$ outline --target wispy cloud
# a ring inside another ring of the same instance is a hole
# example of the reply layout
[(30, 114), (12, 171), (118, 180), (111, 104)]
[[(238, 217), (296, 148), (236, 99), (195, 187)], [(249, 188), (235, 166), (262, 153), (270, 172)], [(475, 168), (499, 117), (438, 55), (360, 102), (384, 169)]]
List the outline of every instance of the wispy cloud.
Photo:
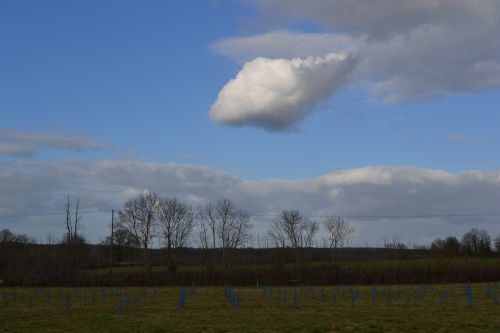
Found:
[(455, 135), (449, 136), (447, 137), (447, 141), (457, 143), (466, 143), (464, 144), (472, 143), (472, 140), (468, 138), (465, 135), (461, 134), (457, 134), (459, 135)]
[(42, 149), (56, 149), (77, 152), (88, 150), (101, 150), (109, 146), (82, 135), (62, 134), (57, 134), (38, 132), (23, 132), (15, 131), (3, 128), (0, 128), (0, 155), (15, 157), (29, 157), (35, 155)]
[(282, 58), (306, 58), (310, 56), (325, 56), (334, 51), (338, 53), (350, 53), (358, 49), (356, 39), (346, 35), (326, 33), (306, 33), (298, 31), (279, 30), (246, 37), (230, 37), (217, 41), (211, 45), (212, 49), (217, 53), (230, 58), (238, 62), (243, 64), (256, 58), (263, 57), (275, 59)]
[(447, 137), (447, 141), (450, 142), (464, 144), (475, 144), (482, 143), (485, 141), (484, 140), (473, 138), (467, 136), (463, 134), (455, 134), (457, 135), (452, 135)]

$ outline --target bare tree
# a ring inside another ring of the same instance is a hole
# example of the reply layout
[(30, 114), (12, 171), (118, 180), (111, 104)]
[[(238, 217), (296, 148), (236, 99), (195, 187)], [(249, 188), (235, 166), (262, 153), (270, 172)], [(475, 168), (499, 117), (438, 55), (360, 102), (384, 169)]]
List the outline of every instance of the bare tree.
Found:
[(231, 245), (229, 244), (230, 238), (230, 229), (232, 221), (236, 218), (236, 209), (234, 204), (231, 200), (227, 199), (223, 199), (217, 201), (214, 206), (215, 208), (216, 227), (217, 235), (221, 245), (222, 251), (223, 260), (223, 264), (225, 264), (225, 250)]
[(319, 229), (318, 223), (315, 221), (309, 220), (305, 220), (302, 224), (301, 226), (302, 232), (301, 231), (302, 237), (302, 246), (305, 247), (314, 247), (316, 244), (316, 236)]
[(382, 241), (383, 239), (383, 247), (387, 249), (399, 250), (403, 250), (408, 248), (406, 244), (402, 241), (400, 235), (397, 233), (393, 233), (391, 237), (384, 235)]
[(305, 247), (313, 247), (316, 243), (316, 236), (319, 229), (317, 222), (303, 218), (298, 210), (284, 210), (279, 221), (273, 223), (268, 233), (273, 242), (276, 247), (291, 247), (295, 249)]
[(113, 245), (120, 247), (129, 247), (136, 248), (140, 246), (140, 244), (135, 235), (131, 233), (127, 230), (119, 227), (114, 231), (113, 236)]
[(174, 198), (160, 198), (158, 206), (158, 220), (161, 230), (167, 254), (168, 266), (171, 273), (175, 274), (177, 267), (177, 263), (174, 257), (174, 250), (186, 246), (188, 239), (194, 225), (194, 216), (192, 207)]
[(500, 252), (500, 235), (499, 235), (495, 238), (494, 243), (494, 245), (497, 252)]
[(243, 210), (237, 209), (234, 203), (228, 199), (220, 199), (215, 204), (215, 215), (217, 236), (221, 245), (222, 251), (222, 262), (224, 266), (230, 264), (230, 250), (246, 245), (245, 244), (250, 238), (250, 234), (251, 226), (249, 214)]
[(216, 243), (217, 239), (216, 234), (217, 224), (215, 204), (216, 203), (210, 202), (206, 204), (199, 207), (197, 215), (198, 222), (197, 224), (199, 229), (200, 247), (204, 249), (215, 249), (217, 245)]
[(64, 221), (66, 232), (65, 236), (63, 240), (66, 244), (85, 244), (85, 239), (83, 235), (78, 232), (82, 227), (81, 223), (82, 217), (80, 213), (80, 198), (77, 199), (74, 213), (71, 212), (71, 201), (68, 193), (66, 202), (64, 207), (65, 215), (65, 221)]
[(111, 236), (107, 236), (102, 242), (103, 245), (113, 245), (113, 258), (117, 257), (116, 258), (117, 262), (121, 262), (127, 250), (140, 247), (140, 244), (134, 235), (130, 231), (126, 229), (119, 223), (114, 229), (113, 234), (113, 241), (111, 241)]
[(282, 226), (282, 225), (281, 221), (277, 221), (272, 224), (270, 229), (268, 230), (267, 234), (271, 239), (273, 246), (279, 248), (285, 248), (287, 245), (287, 237)]
[(12, 233), (9, 229), (4, 229), (0, 231), (0, 243), (8, 243), (29, 244), (34, 244), (36, 243), (35, 239), (25, 234), (16, 234)]
[(66, 203), (64, 207), (65, 213), (65, 221), (64, 221), (66, 229), (66, 241), (67, 245), (72, 243), (73, 227), (73, 225), (71, 215), (71, 206), (70, 197), (68, 193)]
[(293, 248), (298, 248), (302, 247), (302, 235), (303, 227), (302, 229), (303, 218), (298, 210), (283, 210), (280, 222), (280, 226), (283, 230), (283, 231), (287, 238), (289, 245)]
[(0, 243), (8, 243), (15, 242), (16, 238), (16, 236), (8, 229), (4, 229), (0, 231)]
[(389, 237), (385, 235), (383, 237), (383, 248), (393, 250), (393, 257), (396, 258), (401, 257), (402, 254), (404, 254), (404, 250), (408, 249), (408, 247), (401, 239), (400, 235), (397, 233), (393, 233), (391, 237)]
[(73, 229), (73, 240), (76, 241), (81, 237), (78, 232), (81, 228), (81, 221), (82, 217), (80, 214), (80, 200), (79, 197), (76, 201), (74, 216)]
[(228, 249), (233, 249), (246, 246), (252, 239), (250, 232), (252, 228), (250, 216), (245, 210), (239, 209), (236, 212), (236, 217), (230, 222), (229, 227), (226, 232), (227, 238), (228, 239), (227, 246)]
[[(302, 260), (306, 259), (307, 253), (303, 251), (299, 251), (300, 248), (309, 247), (313, 247), (316, 243), (316, 236), (319, 229), (317, 222), (305, 219), (298, 210), (283, 210), (279, 221), (274, 222), (267, 234), (271, 239), (275, 247), (291, 247), (297, 266)], [(299, 277), (300, 279), (300, 270), (298, 270)]]
[(460, 242), (455, 236), (450, 236), (445, 239), (437, 238), (431, 243), (430, 248), (432, 252), (433, 256), (451, 257), (459, 255), (461, 248)]
[(222, 199), (215, 202), (210, 202), (203, 206), (199, 209), (198, 218), (199, 222), (198, 224), (201, 247), (207, 249), (214, 249), (220, 247), (222, 251), (222, 265), (230, 265), (230, 253), (233, 249), (244, 246), (251, 239), (250, 231), (252, 227), (249, 214), (245, 211), (237, 208), (235, 204), (230, 199)]
[(326, 240), (327, 246), (331, 249), (333, 259), (337, 253), (339, 248), (343, 248), (354, 232), (354, 228), (346, 221), (342, 217), (334, 216), (329, 216), (325, 218), (323, 223), (325, 228), (327, 232)]
[(130, 232), (135, 238), (143, 249), (144, 265), (147, 269), (149, 265), (149, 247), (157, 229), (157, 223), (156, 214), (159, 200), (159, 196), (153, 192), (145, 192), (147, 193), (142, 193), (124, 203), (123, 207), (119, 212), (119, 225)]
[(480, 230), (473, 228), (468, 232), (463, 235), (462, 242), (462, 246), (465, 252), (469, 254), (473, 254), (478, 255), (487, 253), (491, 252), (491, 238), (486, 230)]
[(215, 264), (217, 259), (217, 253), (216, 249), (217, 245), (216, 228), (215, 207), (213, 202), (209, 202), (204, 205), (199, 206), (196, 214), (196, 218), (197, 222), (196, 224), (198, 231), (200, 247), (205, 250), (207, 254), (212, 256), (212, 261), (206, 259), (206, 264), (210, 266)]

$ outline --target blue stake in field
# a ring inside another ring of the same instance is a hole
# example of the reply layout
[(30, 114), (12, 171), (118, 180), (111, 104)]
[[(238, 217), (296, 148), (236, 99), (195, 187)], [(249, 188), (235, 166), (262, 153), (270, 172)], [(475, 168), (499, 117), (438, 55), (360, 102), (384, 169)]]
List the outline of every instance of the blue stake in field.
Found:
[(194, 283), (192, 284), (191, 285), (191, 296), (197, 295), (196, 294), (196, 287)]
[(472, 286), (470, 282), (466, 285), (465, 291), (467, 299), (467, 302), (469, 307), (473, 307), (473, 295)]
[(31, 296), (28, 298), (28, 302), (27, 305), (28, 303), (28, 308), (32, 308), (33, 304), (33, 296)]
[(182, 289), (179, 296), (178, 309), (178, 311), (182, 312), (184, 310), (185, 306), (186, 299), (187, 297), (187, 293), (186, 289)]
[(411, 304), (411, 292), (408, 290), (406, 294), (406, 307), (409, 308)]
[(119, 316), (123, 315), (124, 306), (123, 301), (123, 299), (121, 298), (119, 298), (117, 306), (117, 312)]
[(8, 294), (4, 291), (2, 294), (2, 297), (4, 306), (8, 306), (9, 302), (9, 298)]
[(51, 302), (51, 292), (50, 288), (48, 289), (47, 290), (46, 298), (45, 302), (46, 304), (50, 304)]
[(224, 290), (224, 294), (226, 298), (235, 308), (239, 309), (240, 305), (240, 298), (233, 287), (229, 285), (225, 285)]
[(371, 289), (371, 297), (372, 301), (375, 301), (377, 297), (377, 290), (376, 286), (373, 286)]
[(358, 299), (358, 294), (357, 289), (351, 289), (351, 307), (354, 308), (356, 303), (357, 297)]
[(67, 313), (70, 314), (71, 314), (71, 294), (68, 290), (66, 293), (66, 299), (65, 308)]
[(388, 289), (387, 287), (386, 294), (386, 303), (389, 305), (393, 304), (392, 303), (392, 289), (390, 286)]

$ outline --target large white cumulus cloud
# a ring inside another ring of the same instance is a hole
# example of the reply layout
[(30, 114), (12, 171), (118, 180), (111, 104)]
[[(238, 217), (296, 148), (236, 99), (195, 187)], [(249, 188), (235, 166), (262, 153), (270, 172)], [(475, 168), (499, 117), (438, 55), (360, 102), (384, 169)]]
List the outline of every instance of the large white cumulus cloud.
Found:
[(246, 63), (236, 77), (227, 83), (220, 92), (210, 111), (211, 118), (217, 122), (239, 126), (250, 124), (270, 130), (285, 130), (291, 128), (305, 117), (316, 107), (318, 103), (331, 97), (334, 91), (344, 83), (356, 65), (356, 57), (339, 54), (331, 53), (323, 57), (315, 57), (284, 59), (257, 58), (252, 61)]

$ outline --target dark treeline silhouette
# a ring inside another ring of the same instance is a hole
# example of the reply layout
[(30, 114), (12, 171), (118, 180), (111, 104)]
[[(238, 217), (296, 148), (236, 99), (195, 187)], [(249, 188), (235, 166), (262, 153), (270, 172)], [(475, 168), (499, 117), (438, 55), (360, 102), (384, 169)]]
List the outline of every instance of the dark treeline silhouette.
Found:
[[(307, 283), (322, 284), (422, 283), (437, 282), (497, 281), (500, 277), (500, 266), (495, 252), (486, 257), (473, 257), (465, 256), (432, 258), (430, 250), (398, 249), (398, 256), (394, 258), (394, 250), (382, 248), (342, 248), (337, 251), (335, 261), (326, 261), (331, 253), (329, 248), (304, 248), (300, 250), (301, 260), (297, 263), (297, 252), (291, 248), (278, 248), (260, 249), (244, 248), (234, 250), (232, 254), (233, 265), (229, 266), (219, 265), (223, 255), (221, 249), (211, 250), (208, 254), (205, 249), (193, 248), (175, 249), (178, 266), (175, 276), (170, 272), (167, 265), (169, 261), (164, 251), (160, 249), (150, 249), (148, 256), (151, 264), (156, 269), (146, 270), (142, 267), (143, 249), (125, 247), (123, 253), (117, 252), (115, 259), (122, 255), (121, 265), (117, 265), (112, 275), (108, 272), (109, 256), (109, 247), (104, 245), (67, 245), (63, 244), (49, 245), (18, 243), (0, 243), (0, 276), (5, 285), (134, 285), (153, 284), (157, 285), (188, 284), (209, 285), (229, 283), (242, 285)], [(139, 265), (131, 266), (134, 262)]]
[[(460, 255), (471, 255), (478, 256), (490, 254), (492, 250), (491, 238), (486, 230), (479, 230), (474, 228), (464, 234), (460, 242), (455, 236), (450, 236), (444, 239), (438, 238), (433, 241), (430, 248), (434, 256), (448, 256), (448, 257)], [(497, 251), (500, 251), (500, 235), (493, 241)]]
[[(46, 244), (37, 244), (33, 238), (23, 234), (17, 235), (7, 230), (0, 231), (0, 284), (13, 285), (116, 285), (152, 284), (163, 285), (196, 283), (202, 285), (232, 283), (236, 284), (347, 283), (410, 283), (500, 280), (500, 266), (497, 259), (500, 248), (500, 236), (493, 241), (485, 230), (472, 229), (459, 240), (455, 237), (437, 238), (428, 246), (419, 246), (402, 242), (397, 234), (383, 240), (378, 248), (348, 246), (355, 229), (347, 221), (339, 216), (329, 216), (320, 221), (306, 218), (297, 210), (284, 210), (280, 218), (271, 224), (264, 237), (257, 240), (258, 248), (251, 248), (251, 216), (228, 199), (216, 200), (197, 207), (174, 198), (168, 198), (146, 191), (126, 201), (118, 212), (112, 235), (105, 237), (101, 244), (88, 244), (82, 232), (82, 219), (79, 199), (72, 205), (69, 195), (64, 210), (64, 231), (60, 239), (48, 238)], [(152, 248), (153, 240), (158, 240), (161, 248)], [(110, 269), (113, 262), (115, 270)]]

